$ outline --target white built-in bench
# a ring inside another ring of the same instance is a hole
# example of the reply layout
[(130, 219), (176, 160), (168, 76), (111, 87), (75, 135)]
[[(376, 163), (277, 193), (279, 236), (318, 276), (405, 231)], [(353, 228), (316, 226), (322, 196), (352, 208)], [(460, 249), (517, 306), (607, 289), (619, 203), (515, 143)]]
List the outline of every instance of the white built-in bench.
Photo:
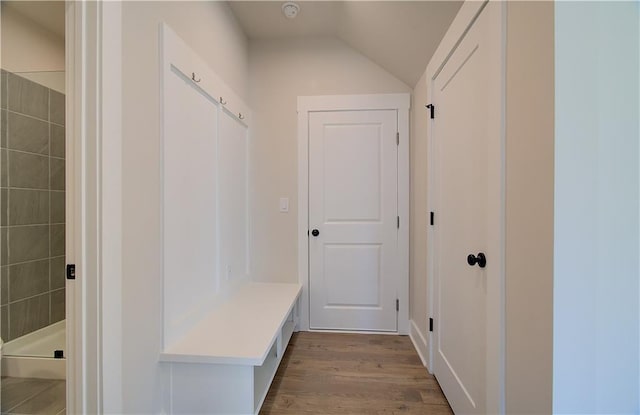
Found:
[(248, 282), (242, 286), (225, 302), (212, 311), (181, 338), (161, 353), (160, 360), (165, 363), (166, 377), (166, 407), (171, 413), (208, 414), (258, 414), (289, 341), (298, 324), (298, 300), (301, 290), (300, 284), (268, 283)]

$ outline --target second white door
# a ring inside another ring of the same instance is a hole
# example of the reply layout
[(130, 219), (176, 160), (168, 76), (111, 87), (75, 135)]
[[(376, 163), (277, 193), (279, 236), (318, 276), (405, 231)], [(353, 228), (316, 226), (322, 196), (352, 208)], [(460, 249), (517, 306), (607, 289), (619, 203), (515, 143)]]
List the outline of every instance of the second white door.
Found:
[(397, 331), (397, 315), (396, 306), (397, 292), (398, 190), (397, 110), (376, 110), (372, 111), (341, 111), (313, 112), (309, 114), (309, 213), (310, 329), (375, 331)]
[(496, 307), (497, 288), (500, 272), (501, 222), (501, 101), (500, 97), (501, 67), (500, 47), (501, 41), (500, 4), (489, 2), (453, 51), (433, 83), (433, 101), (437, 110), (432, 126), (434, 145), (436, 215), (434, 241), (435, 248), (434, 311), (434, 373), (454, 412), (458, 414), (482, 414), (495, 413), (497, 393), (492, 393), (494, 367), (488, 365), (488, 357), (495, 353), (494, 347), (487, 347), (488, 341), (494, 346), (490, 327), (499, 323), (489, 320), (491, 307)]

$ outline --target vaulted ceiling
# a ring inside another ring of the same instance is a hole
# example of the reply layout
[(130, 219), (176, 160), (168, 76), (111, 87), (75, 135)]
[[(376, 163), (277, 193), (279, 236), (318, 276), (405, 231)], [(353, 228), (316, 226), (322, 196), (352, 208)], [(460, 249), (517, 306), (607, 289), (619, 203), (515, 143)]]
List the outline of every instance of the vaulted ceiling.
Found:
[(300, 11), (296, 19), (287, 19), (283, 14), (281, 8), (284, 1), (230, 1), (229, 3), (239, 22), (249, 39), (272, 39), (301, 36), (335, 36), (379, 65), (411, 87), (417, 83), (444, 34), (461, 6), (462, 1), (299, 1)]
[(3, 1), (4, 5), (11, 8), (58, 36), (64, 38), (65, 34), (65, 5), (64, 1), (35, 1)]
[[(296, 19), (286, 19), (281, 10), (283, 1), (229, 1), (230, 6), (249, 39), (272, 39), (305, 36), (335, 36), (382, 67), (412, 88), (425, 70), (427, 64), (462, 3), (456, 0), (434, 1), (299, 1), (300, 11)], [(59, 36), (64, 37), (64, 1), (4, 1), (5, 4), (45, 27)]]

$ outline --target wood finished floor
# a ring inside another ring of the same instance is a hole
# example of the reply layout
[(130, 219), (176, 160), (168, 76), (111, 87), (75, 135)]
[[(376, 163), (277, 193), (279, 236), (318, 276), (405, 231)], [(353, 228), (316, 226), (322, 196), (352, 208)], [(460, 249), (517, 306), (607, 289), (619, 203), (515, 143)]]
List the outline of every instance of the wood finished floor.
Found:
[(453, 414), (436, 380), (423, 366), (408, 336), (319, 333), (299, 332), (293, 336), (260, 412), (261, 415), (344, 414), (423, 414)]

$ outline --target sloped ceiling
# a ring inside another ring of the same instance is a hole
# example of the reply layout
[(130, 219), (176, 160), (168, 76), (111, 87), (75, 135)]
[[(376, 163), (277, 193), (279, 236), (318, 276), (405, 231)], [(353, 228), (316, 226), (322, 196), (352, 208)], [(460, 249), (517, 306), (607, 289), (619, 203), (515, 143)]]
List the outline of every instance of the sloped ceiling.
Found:
[(249, 39), (269, 39), (304, 36), (335, 36), (375, 62), (412, 88), (419, 79), (447, 29), (461, 6), (462, 1), (299, 1), (300, 12), (295, 19), (286, 19), (282, 13), (281, 7), (284, 2), (276, 1), (231, 1), (229, 4)]
[(9, 7), (43, 27), (62, 38), (65, 37), (65, 1), (2, 1), (4, 7)]
[[(286, 19), (280, 9), (284, 2), (264, 0), (260, 1), (229, 1), (230, 6), (249, 39), (267, 39), (307, 36), (335, 36), (379, 65), (411, 87), (415, 85), (462, 3), (456, 0), (434, 1), (299, 1), (300, 13), (295, 19)], [(64, 1), (3, 1), (3, 6), (10, 7), (61, 37), (64, 37)]]

